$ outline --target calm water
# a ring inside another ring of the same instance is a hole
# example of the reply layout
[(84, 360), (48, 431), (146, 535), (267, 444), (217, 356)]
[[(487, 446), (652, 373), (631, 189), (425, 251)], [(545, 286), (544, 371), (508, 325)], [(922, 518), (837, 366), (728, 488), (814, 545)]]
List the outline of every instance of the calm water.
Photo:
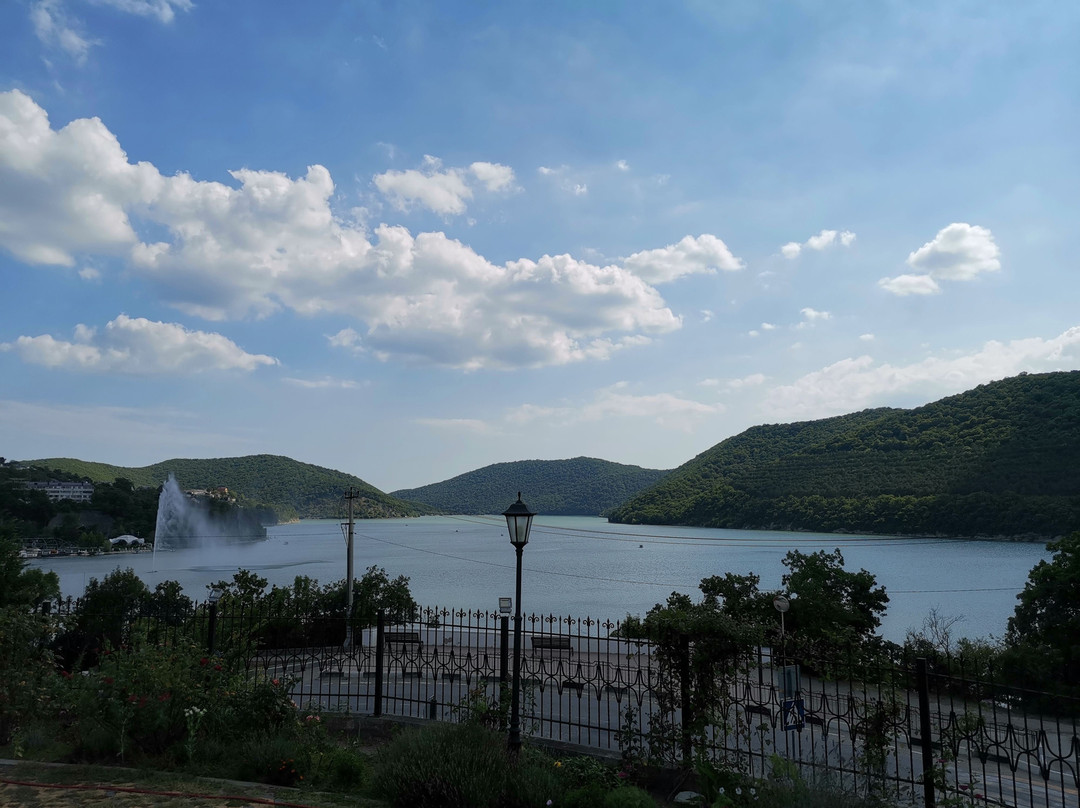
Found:
[[(931, 607), (949, 616), (964, 615), (956, 631), (970, 637), (1001, 636), (1031, 567), (1050, 556), (1042, 544), (906, 539), (864, 536), (612, 525), (596, 517), (538, 517), (524, 554), (523, 608), (528, 611), (617, 619), (629, 613), (640, 614), (675, 590), (696, 596), (699, 579), (712, 574), (757, 572), (763, 588), (778, 588), (784, 569), (780, 560), (792, 547), (806, 552), (841, 547), (848, 570), (867, 569), (886, 587), (891, 599), (881, 632), (899, 642), (910, 627), (919, 627)], [(355, 565), (357, 577), (370, 565), (383, 566), (391, 576), (407, 575), (414, 597), (423, 605), (495, 609), (499, 595), (513, 595), (515, 558), (502, 517), (429, 517), (409, 519), (361, 521), (356, 524)], [(151, 553), (89, 558), (62, 558), (32, 562), (59, 574), (64, 595), (80, 596), (90, 576), (100, 578), (117, 567), (131, 567), (151, 587), (164, 580), (178, 580), (188, 595), (201, 600), (209, 583), (229, 577), (240, 567), (253, 570), (274, 584), (290, 584), (296, 575), (307, 575), (324, 583), (345, 578), (345, 541), (337, 521), (306, 521), (269, 528), (266, 542), (208, 550), (159, 552), (156, 563)]]

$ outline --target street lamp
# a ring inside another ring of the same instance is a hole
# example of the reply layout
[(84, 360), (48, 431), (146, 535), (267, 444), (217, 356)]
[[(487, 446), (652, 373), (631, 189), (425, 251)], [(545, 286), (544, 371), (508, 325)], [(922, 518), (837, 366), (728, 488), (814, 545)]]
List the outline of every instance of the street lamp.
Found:
[(511, 753), (516, 755), (521, 746), (520, 727), (520, 660), (522, 639), (521, 606), (522, 552), (527, 543), (533, 517), (535, 516), (521, 500), (521, 493), (518, 491), (518, 498), (503, 514), (506, 519), (511, 542), (516, 552), (516, 597), (514, 602), (515, 614), (514, 654), (512, 673), (511, 712), (508, 746)]

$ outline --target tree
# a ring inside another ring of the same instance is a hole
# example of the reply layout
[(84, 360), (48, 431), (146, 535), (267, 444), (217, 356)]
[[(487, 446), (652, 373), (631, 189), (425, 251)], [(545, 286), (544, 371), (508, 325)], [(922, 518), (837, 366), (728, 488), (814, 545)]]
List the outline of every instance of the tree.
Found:
[(1075, 691), (1080, 680), (1080, 531), (1047, 546), (1054, 554), (1050, 561), (1041, 561), (1032, 569), (1024, 589), (1017, 597), (1020, 601), (1009, 621), (1006, 638), (1008, 648), (1007, 663), (1015, 675), (1022, 678), (1030, 686), (1061, 688), (1069, 684)]
[(9, 536), (0, 536), (0, 607), (10, 605), (15, 606), (34, 607), (46, 600), (58, 598), (60, 593), (59, 578), (55, 572), (45, 572), (39, 569), (27, 568), (27, 564), (19, 555), (19, 544)]
[(832, 553), (822, 550), (807, 555), (797, 550), (789, 551), (782, 562), (790, 571), (781, 578), (785, 589), (793, 595), (788, 620), (788, 627), (804, 639), (823, 641), (834, 648), (867, 641), (874, 637), (889, 600), (884, 587), (876, 586), (876, 577), (865, 569), (855, 572), (845, 570), (842, 552), (837, 548)]

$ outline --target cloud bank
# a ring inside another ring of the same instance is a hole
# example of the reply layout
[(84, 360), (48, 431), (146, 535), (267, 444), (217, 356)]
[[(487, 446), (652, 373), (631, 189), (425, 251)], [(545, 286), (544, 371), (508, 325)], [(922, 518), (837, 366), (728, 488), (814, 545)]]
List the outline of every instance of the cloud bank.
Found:
[[(18, 90), (0, 94), (0, 245), (26, 264), (74, 267), (88, 256), (113, 258), (154, 287), (164, 301), (186, 314), (213, 321), (268, 316), (284, 308), (307, 316), (338, 315), (357, 321), (352, 344), (384, 359), (397, 358), (466, 369), (528, 367), (604, 358), (613, 352), (682, 327), (682, 320), (667, 306), (656, 286), (691, 274), (738, 269), (743, 265), (717, 236), (702, 234), (659, 249), (637, 252), (619, 265), (598, 266), (566, 255), (514, 260), (498, 265), (441, 232), (411, 233), (405, 227), (382, 224), (370, 233), (362, 224), (337, 215), (329, 203), (336, 189), (328, 169), (315, 164), (295, 180), (280, 172), (246, 169), (231, 171), (232, 184), (197, 180), (185, 173), (164, 177), (151, 162), (131, 162), (116, 138), (98, 118), (77, 120), (53, 130), (46, 111)], [(503, 191), (513, 186), (512, 170), (494, 163), (474, 163), (467, 169), (445, 169), (433, 158), (417, 177), (398, 171), (386, 187), (404, 201), (455, 211), (473, 187)], [(95, 263), (105, 272), (108, 261)]]

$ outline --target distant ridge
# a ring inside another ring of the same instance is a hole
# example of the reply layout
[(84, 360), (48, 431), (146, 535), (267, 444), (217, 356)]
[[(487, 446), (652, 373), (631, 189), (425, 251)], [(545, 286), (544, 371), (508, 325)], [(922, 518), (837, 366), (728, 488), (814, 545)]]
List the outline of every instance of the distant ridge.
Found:
[(667, 472), (584, 457), (565, 460), (528, 460), (495, 464), (426, 486), (392, 492), (392, 496), (429, 506), (445, 513), (468, 514), (500, 513), (513, 502), (518, 491), (523, 492), (523, 499), (533, 512), (554, 515), (599, 515), (621, 503), (634, 494), (660, 480)]
[(1024, 375), (995, 382), (911, 410), (877, 409), (817, 421), (753, 427), (710, 448), (613, 511), (609, 518), (615, 522), (921, 535), (1049, 538), (1080, 529), (1080, 371)]
[(137, 487), (161, 485), (171, 472), (184, 489), (208, 489), (225, 486), (249, 502), (271, 506), (283, 518), (337, 518), (344, 513), (343, 495), (348, 488), (358, 489), (361, 496), (353, 505), (360, 518), (413, 516), (430, 513), (430, 509), (394, 498), (380, 491), (356, 476), (280, 456), (262, 454), (241, 457), (206, 459), (173, 459), (142, 467), (132, 468), (67, 458), (48, 458), (20, 462), (73, 473), (97, 482), (112, 482), (118, 477), (127, 478)]

